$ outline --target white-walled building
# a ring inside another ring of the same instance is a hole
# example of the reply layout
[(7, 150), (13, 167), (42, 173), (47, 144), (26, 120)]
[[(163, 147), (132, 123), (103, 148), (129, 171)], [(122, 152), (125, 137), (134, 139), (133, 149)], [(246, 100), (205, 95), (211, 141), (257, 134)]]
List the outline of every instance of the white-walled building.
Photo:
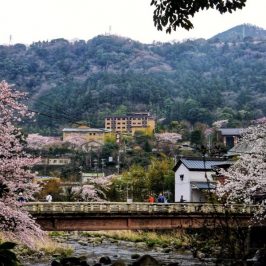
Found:
[(219, 166), (224, 168), (230, 166), (230, 162), (222, 160), (205, 158), (205, 160), (202, 158), (180, 158), (173, 170), (175, 171), (175, 202), (179, 202), (183, 200), (187, 202), (206, 202), (205, 192), (211, 189), (215, 189), (216, 185), (215, 174), (214, 168)]

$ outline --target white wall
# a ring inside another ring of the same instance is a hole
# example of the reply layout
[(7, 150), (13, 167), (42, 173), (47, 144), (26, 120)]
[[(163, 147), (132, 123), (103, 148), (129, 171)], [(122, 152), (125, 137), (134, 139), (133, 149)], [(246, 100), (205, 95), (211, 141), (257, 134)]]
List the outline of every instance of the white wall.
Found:
[[(206, 178), (205, 177), (205, 172), (203, 171), (190, 171), (189, 173), (190, 177), (190, 181), (193, 182), (207, 182)], [(209, 180), (211, 183), (213, 180), (214, 179), (210, 176), (215, 173), (212, 171), (207, 171), (206, 173)]]
[[(196, 202), (205, 201), (205, 199), (202, 194), (201, 191), (195, 189), (191, 190), (191, 182), (207, 182), (205, 176), (205, 172), (203, 171), (189, 171), (182, 163), (175, 173), (175, 202), (180, 202), (181, 195), (183, 195), (183, 199), (188, 202)], [(211, 171), (206, 172), (206, 173), (209, 180), (211, 183), (214, 179), (210, 176), (215, 172)], [(180, 177), (183, 173), (184, 177), (183, 181), (181, 181)]]
[[(191, 193), (190, 180), (190, 176), (189, 171), (182, 163), (175, 173), (175, 202), (180, 202), (181, 195), (183, 195), (183, 199), (186, 201), (191, 201)], [(181, 181), (180, 177), (183, 173), (184, 177), (183, 181)]]

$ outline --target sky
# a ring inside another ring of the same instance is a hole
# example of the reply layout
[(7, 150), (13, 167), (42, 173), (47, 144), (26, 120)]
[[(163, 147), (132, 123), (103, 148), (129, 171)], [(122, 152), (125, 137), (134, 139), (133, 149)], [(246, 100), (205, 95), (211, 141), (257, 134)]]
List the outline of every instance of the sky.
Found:
[(58, 38), (63, 38), (69, 40), (73, 40), (77, 39), (88, 40), (98, 35), (108, 33), (130, 38), (144, 43), (175, 41), (181, 41), (185, 39), (202, 38), (209, 38), (232, 27), (245, 23), (252, 24), (266, 29), (266, 0), (247, 0), (246, 7), (231, 14), (225, 14), (221, 15), (218, 11), (204, 11), (197, 14), (191, 21), (194, 25), (194, 29), (187, 31), (183, 29), (179, 29), (169, 35), (164, 32), (157, 31), (153, 24), (153, 9), (150, 5), (151, 0), (0, 0), (1, 15), (0, 18), (0, 44), (12, 44), (19, 43), (30, 44), (37, 41), (47, 41)]

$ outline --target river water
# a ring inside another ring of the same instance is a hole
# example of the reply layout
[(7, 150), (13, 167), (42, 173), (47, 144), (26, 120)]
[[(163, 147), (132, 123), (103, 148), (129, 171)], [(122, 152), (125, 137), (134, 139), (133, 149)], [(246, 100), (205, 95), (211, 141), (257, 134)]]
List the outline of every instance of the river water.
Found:
[[(163, 265), (173, 262), (177, 262), (181, 265), (186, 266), (215, 265), (212, 261), (208, 261), (202, 262), (197, 259), (193, 258), (192, 254), (188, 251), (182, 252), (172, 249), (154, 248), (149, 248), (143, 243), (136, 243), (125, 241), (113, 241), (109, 239), (104, 239), (99, 243), (81, 241), (77, 239), (69, 239), (61, 241), (69, 245), (73, 248), (74, 252), (72, 256), (81, 257), (86, 257), (87, 261), (89, 265), (93, 265), (97, 262), (99, 262), (100, 257), (107, 256), (113, 261), (111, 262), (121, 259), (130, 265), (135, 259), (131, 259), (131, 255), (136, 254), (143, 255), (148, 254), (155, 258), (157, 261)], [(53, 258), (49, 258), (48, 260), (44, 261), (33, 262), (33, 261), (28, 262), (24, 262), (23, 265), (28, 266), (50, 266)]]

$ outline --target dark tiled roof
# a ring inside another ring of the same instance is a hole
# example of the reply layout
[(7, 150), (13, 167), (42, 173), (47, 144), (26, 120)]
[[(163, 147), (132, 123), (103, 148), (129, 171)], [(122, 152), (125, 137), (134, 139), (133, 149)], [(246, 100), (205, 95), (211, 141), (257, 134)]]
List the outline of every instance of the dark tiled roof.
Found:
[(191, 182), (192, 188), (192, 189), (196, 188), (197, 189), (215, 189), (216, 187), (217, 186), (213, 183), (212, 183), (208, 182), (210, 183), (204, 182)]
[(102, 128), (65, 128), (61, 131), (66, 132), (110, 132), (110, 130)]
[(104, 117), (106, 118), (129, 118), (133, 117), (131, 118), (138, 117), (145, 117), (154, 119), (154, 118), (150, 113), (146, 112), (142, 113), (131, 113), (124, 115), (112, 115)]
[(217, 130), (221, 132), (221, 135), (226, 136), (241, 136), (243, 133), (243, 128), (221, 128)]
[(226, 161), (222, 159), (215, 159), (205, 158), (205, 163), (203, 159), (199, 158), (181, 158), (177, 163), (174, 168), (173, 170), (176, 171), (182, 163), (190, 170), (207, 170), (209, 171), (214, 169), (216, 165), (217, 166), (224, 166), (231, 165), (232, 163), (232, 161)]

